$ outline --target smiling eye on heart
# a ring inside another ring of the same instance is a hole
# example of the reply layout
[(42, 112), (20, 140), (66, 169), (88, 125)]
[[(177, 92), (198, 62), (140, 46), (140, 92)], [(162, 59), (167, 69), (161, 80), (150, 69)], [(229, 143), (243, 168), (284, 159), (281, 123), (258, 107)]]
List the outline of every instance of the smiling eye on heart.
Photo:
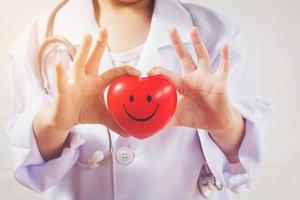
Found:
[(134, 96), (132, 95), (129, 96), (129, 101), (132, 102), (134, 101)]
[[(148, 103), (149, 101), (149, 104), (152, 100), (152, 96), (150, 95), (148, 95), (146, 99)], [(134, 100), (134, 96), (132, 95), (129, 96), (129, 101), (132, 103)]]
[(147, 101), (150, 103), (152, 99), (152, 96), (150, 95), (147, 96)]

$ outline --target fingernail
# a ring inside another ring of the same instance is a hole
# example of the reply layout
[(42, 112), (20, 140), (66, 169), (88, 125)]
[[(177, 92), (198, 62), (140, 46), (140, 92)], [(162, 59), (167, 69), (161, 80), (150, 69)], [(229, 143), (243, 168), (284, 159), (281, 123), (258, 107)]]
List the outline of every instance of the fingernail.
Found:
[(136, 75), (140, 76), (142, 73), (141, 71), (135, 70), (134, 70)]
[(173, 34), (177, 32), (177, 28), (174, 26), (175, 27), (171, 27), (169, 31), (170, 34)]
[(98, 35), (98, 39), (97, 37), (98, 42), (102, 42), (104, 38), (104, 34), (101, 30)]
[(101, 27), (100, 30), (102, 32), (107, 32), (107, 28), (105, 27)]
[(197, 32), (198, 32), (199, 29), (195, 26), (194, 25), (191, 29), (192, 31)]
[(107, 33), (107, 29), (105, 28), (101, 28), (98, 34), (98, 41), (102, 41), (103, 40), (106, 33)]
[(120, 134), (122, 135), (120, 136), (128, 138), (130, 135), (129, 135), (124, 132)]
[(92, 40), (92, 35), (90, 34), (86, 34), (84, 38), (83, 37), (83, 41), (91, 42)]
[(150, 71), (152, 71), (152, 75), (156, 75), (160, 73), (160, 69), (158, 67), (154, 67), (156, 68), (152, 68), (154, 69)]

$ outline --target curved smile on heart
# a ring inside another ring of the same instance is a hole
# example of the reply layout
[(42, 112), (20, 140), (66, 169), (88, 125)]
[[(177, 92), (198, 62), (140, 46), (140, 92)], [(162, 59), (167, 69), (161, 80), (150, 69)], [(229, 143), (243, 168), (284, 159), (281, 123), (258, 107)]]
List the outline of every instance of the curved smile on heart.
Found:
[(149, 120), (155, 115), (157, 111), (159, 106), (157, 103), (156, 108), (153, 113), (148, 116), (144, 118), (140, 118), (136, 117), (129, 113), (124, 104), (123, 103), (123, 107), (127, 115), (132, 119), (139, 122), (143, 122)]

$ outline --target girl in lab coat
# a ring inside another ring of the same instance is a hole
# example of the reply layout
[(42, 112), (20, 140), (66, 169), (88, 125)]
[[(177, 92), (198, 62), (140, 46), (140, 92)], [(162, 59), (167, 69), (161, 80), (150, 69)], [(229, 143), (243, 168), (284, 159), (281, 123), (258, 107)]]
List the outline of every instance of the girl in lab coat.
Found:
[[(58, 56), (47, 58), (46, 62), (49, 85), (49, 95), (42, 90), (35, 69), (38, 49), (43, 40), (49, 12), (44, 13), (36, 19), (26, 31), (20, 35), (13, 45), (10, 54), (14, 100), (13, 109), (8, 128), (14, 160), (14, 176), (20, 183), (37, 192), (46, 192), (47, 199), (65, 200), (78, 199), (128, 199), (133, 200), (162, 199), (194, 200), (211, 197), (214, 189), (216, 199), (227, 199), (227, 189), (236, 192), (247, 191), (260, 164), (264, 133), (266, 126), (266, 119), (269, 109), (266, 103), (256, 98), (253, 86), (254, 82), (251, 67), (247, 66), (247, 53), (244, 47), (243, 37), (236, 27), (222, 17), (210, 10), (192, 3), (181, 3), (175, 0), (71, 0), (59, 11), (54, 24), (54, 34), (63, 36), (79, 48), (72, 62), (59, 48), (55, 50)], [(114, 122), (105, 104), (105, 88), (117, 77), (124, 74), (139, 76), (141, 72), (150, 76), (160, 74), (168, 78), (174, 85), (180, 95), (175, 115), (164, 129), (150, 138), (139, 140), (129, 136)], [(106, 126), (111, 130), (112, 142), (111, 156), (107, 153), (110, 149)], [(104, 162), (100, 162), (104, 154), (108, 159)]]

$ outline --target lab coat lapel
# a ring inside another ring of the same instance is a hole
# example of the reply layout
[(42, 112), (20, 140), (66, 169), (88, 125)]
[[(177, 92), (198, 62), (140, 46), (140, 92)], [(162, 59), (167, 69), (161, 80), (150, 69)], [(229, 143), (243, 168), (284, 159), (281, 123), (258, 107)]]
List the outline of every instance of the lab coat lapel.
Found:
[(95, 18), (93, 0), (69, 0), (67, 4), (58, 12), (55, 22), (54, 27), (54, 34), (63, 36), (69, 40), (73, 45), (79, 46), (85, 34), (89, 33), (96, 37), (99, 29), (99, 28)]
[[(156, 0), (155, 3), (154, 10), (151, 22), (151, 27), (142, 52), (141, 56), (137, 65), (138, 69), (145, 73), (154, 66), (162, 66), (176, 72), (180, 72), (180, 68), (178, 69), (178, 63), (176, 58), (174, 49), (172, 48), (169, 36), (169, 31), (171, 27), (176, 27), (183, 41), (188, 49), (192, 49), (189, 36), (189, 31), (193, 24), (191, 16), (179, 1), (175, 0)], [(70, 0), (66, 6), (58, 14), (54, 29), (55, 34), (64, 36), (74, 44), (79, 46), (83, 37), (86, 33), (89, 33), (96, 37), (98, 33), (99, 28), (95, 18), (93, 0)], [(100, 66), (100, 72), (105, 71), (113, 66), (113, 63), (108, 49), (106, 49), (103, 55)], [(190, 53), (194, 56), (193, 50)]]
[[(79, 47), (84, 36), (86, 33), (92, 34), (93, 38), (97, 38), (99, 30), (98, 22), (97, 24), (95, 17), (93, 1), (91, 0), (69, 0), (69, 1), (58, 14), (55, 22), (54, 31), (55, 35), (61, 35), (68, 39), (69, 41), (77, 47)], [(104, 72), (113, 66), (110, 54), (107, 48), (106, 48), (103, 54), (100, 65), (100, 73)]]
[(137, 65), (138, 69), (145, 73), (149, 70), (154, 66), (162, 66), (176, 72), (180, 73), (180, 67), (178, 70), (178, 63), (174, 59), (176, 54), (173, 48), (172, 48), (169, 36), (169, 32), (172, 27), (176, 27), (183, 41), (187, 45), (188, 49), (190, 45), (189, 30), (193, 26), (193, 22), (191, 16), (181, 4), (178, 0), (156, 0), (155, 3), (154, 10), (152, 18), (150, 31), (143, 50), (139, 61)]

